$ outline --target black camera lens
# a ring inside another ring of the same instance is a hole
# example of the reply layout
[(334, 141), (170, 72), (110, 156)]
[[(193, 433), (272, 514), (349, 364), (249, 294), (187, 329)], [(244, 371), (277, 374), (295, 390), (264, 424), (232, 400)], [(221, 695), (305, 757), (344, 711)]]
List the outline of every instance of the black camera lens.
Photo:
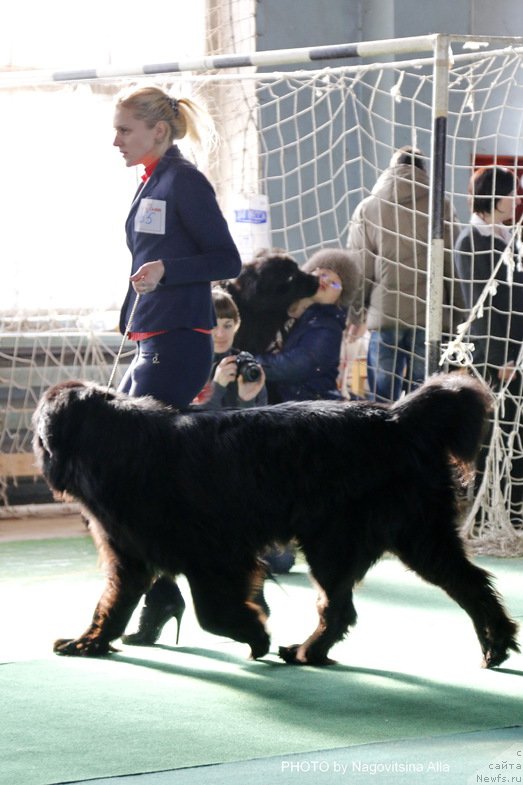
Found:
[(261, 377), (261, 368), (251, 353), (247, 352), (240, 352), (236, 357), (238, 375), (246, 382), (253, 382), (258, 381)]
[(241, 375), (245, 382), (254, 382), (259, 380), (261, 376), (261, 370), (257, 364), (253, 363), (248, 363), (241, 371)]

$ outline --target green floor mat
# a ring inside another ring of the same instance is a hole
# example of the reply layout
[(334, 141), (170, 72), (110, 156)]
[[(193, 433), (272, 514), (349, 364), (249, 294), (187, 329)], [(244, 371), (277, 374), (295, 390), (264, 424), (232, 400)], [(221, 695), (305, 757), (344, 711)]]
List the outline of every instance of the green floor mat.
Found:
[[(303, 570), (280, 578), (280, 585), (269, 583), (266, 592), (271, 608), (272, 654), (259, 663), (246, 660), (247, 647), (200, 631), (190, 607), (183, 621), (179, 648), (174, 646), (175, 622), (166, 626), (160, 645), (148, 648), (121, 647), (119, 654), (98, 660), (55, 657), (50, 651), (54, 637), (77, 636), (88, 624), (103, 581), (89, 539), (3, 544), (0, 550), (6, 568), (0, 584), (0, 599), (4, 613), (0, 675), (0, 783), (7, 785), (45, 785), (139, 773), (177, 770), (176, 778), (195, 767), (272, 758), (285, 761), (300, 753), (308, 761), (312, 750), (333, 751), (363, 745), (485, 731), (522, 724), (523, 716), (521, 692), (522, 655), (513, 655), (499, 670), (480, 670), (480, 650), (468, 617), (438, 589), (423, 583), (394, 559), (385, 559), (372, 570), (356, 595), (359, 623), (346, 640), (332, 649), (339, 665), (322, 669), (289, 667), (276, 658), (277, 646), (303, 639), (315, 623), (314, 593)], [(522, 617), (521, 560), (480, 559), (480, 563), (494, 572), (511, 614)], [(273, 780), (283, 785), (285, 771), (278, 771)], [(186, 582), (180, 581), (183, 593), (190, 600)]]
[(235, 763), (160, 772), (142, 775), (99, 779), (79, 782), (73, 785), (181, 785), (269, 785), (293, 785), (306, 783), (326, 785), (344, 785), (348, 782), (369, 785), (381, 782), (397, 785), (459, 785), (469, 783), (521, 781), (521, 757), (523, 753), (523, 727), (515, 727), (484, 732), (357, 746), (290, 756), (243, 761)]

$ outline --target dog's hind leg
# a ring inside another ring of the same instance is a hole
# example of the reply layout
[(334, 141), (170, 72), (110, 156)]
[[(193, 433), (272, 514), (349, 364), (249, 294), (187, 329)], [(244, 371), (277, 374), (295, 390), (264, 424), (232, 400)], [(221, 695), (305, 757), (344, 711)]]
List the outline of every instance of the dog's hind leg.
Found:
[(253, 572), (231, 575), (216, 574), (211, 577), (208, 573), (203, 575), (192, 572), (187, 574), (193, 598), (196, 615), (202, 628), (214, 634), (226, 636), (240, 642), (249, 644), (252, 658), (256, 659), (265, 655), (269, 651), (270, 638), (265, 628), (264, 621), (266, 617), (261, 608), (252, 598), (257, 585), (255, 574), (258, 569)]
[(497, 593), (493, 588), (491, 575), (468, 560), (458, 534), (446, 532), (448, 536), (431, 542), (424, 538), (422, 542), (411, 542), (395, 550), (398, 556), (421, 577), (445, 590), (448, 595), (462, 607), (472, 620), (483, 654), (483, 667), (490, 668), (500, 665), (509, 655), (509, 650), (520, 651), (516, 640), (517, 626), (508, 616)]

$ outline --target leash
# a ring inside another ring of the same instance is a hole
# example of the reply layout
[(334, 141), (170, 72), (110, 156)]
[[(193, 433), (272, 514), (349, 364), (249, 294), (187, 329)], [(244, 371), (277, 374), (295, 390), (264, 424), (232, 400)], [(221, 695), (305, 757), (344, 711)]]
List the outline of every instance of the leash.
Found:
[(106, 389), (105, 396), (107, 396), (111, 388), (126, 340), (127, 336), (131, 329), (132, 324), (138, 303), (140, 299), (141, 295), (137, 293), (122, 339), (117, 355), (115, 359), (110, 377)]

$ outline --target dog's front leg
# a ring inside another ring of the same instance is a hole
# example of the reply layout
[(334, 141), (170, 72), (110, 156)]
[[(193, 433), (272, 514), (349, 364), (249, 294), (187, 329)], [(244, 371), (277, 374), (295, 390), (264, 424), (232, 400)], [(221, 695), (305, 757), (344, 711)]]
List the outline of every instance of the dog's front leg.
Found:
[(325, 619), (325, 611), (328, 606), (328, 602), (325, 593), (318, 587), (318, 595), (316, 604), (319, 618), (317, 627), (311, 635), (301, 644), (295, 644), (288, 646), (283, 646), (279, 647), (279, 655), (287, 663), (301, 665), (308, 664), (325, 665), (331, 664), (335, 663), (324, 654), (313, 659), (310, 655), (311, 646), (321, 640), (325, 634), (327, 627)]
[(153, 577), (148, 569), (142, 564), (126, 562), (120, 559), (111, 564), (104, 590), (94, 612), (91, 624), (81, 636), (75, 639), (58, 639), (54, 644), (54, 653), (71, 656), (101, 656), (115, 651), (110, 642), (122, 635), (130, 618), (142, 595), (150, 586)]
[(336, 589), (328, 592), (318, 585), (317, 609), (319, 618), (317, 627), (304, 643), (279, 648), (279, 655), (286, 663), (301, 665), (329, 665), (336, 663), (328, 657), (328, 653), (333, 644), (343, 638), (348, 628), (356, 623), (357, 616), (352, 600), (352, 593), (346, 585), (340, 584)]

